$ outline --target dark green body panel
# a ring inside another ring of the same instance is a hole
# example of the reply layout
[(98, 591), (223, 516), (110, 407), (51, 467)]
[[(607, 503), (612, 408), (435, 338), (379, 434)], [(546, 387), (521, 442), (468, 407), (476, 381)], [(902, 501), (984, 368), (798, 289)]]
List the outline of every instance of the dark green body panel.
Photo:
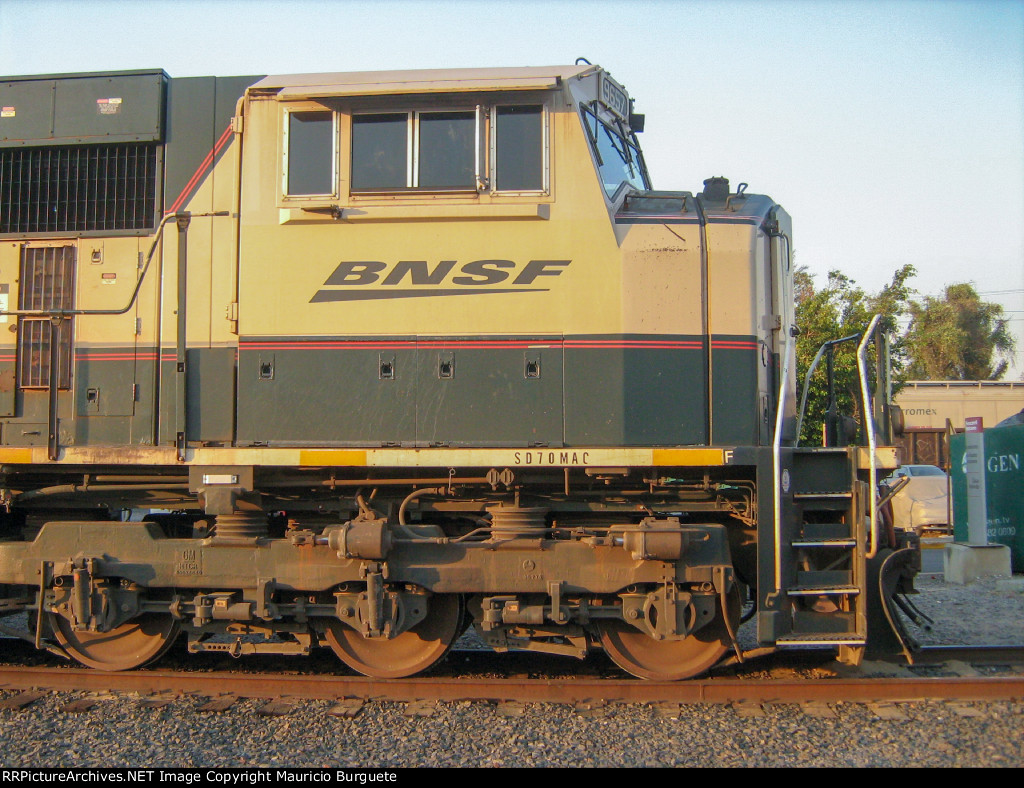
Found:
[[(542, 445), (562, 446), (562, 348), (550, 347), (501, 351), (481, 349), (448, 350), (428, 349), (417, 350), (416, 399), (417, 440), (432, 445)], [(527, 361), (534, 364), (535, 376), (527, 376)], [(450, 377), (444, 377), (446, 364), (450, 364)]]
[[(540, 338), (460, 341), (424, 338), (393, 340), (279, 342), (223, 348), (191, 348), (186, 355), (186, 433), (189, 442), (227, 445), (422, 446), (627, 446), (758, 445), (761, 414), (756, 405), (756, 350), (715, 350), (714, 441), (707, 441), (703, 351), (698, 340), (686, 340), (692, 347), (577, 347), (591, 340)], [(68, 445), (153, 444), (156, 351), (151, 349), (78, 351), (73, 376), (73, 392), (60, 393), (61, 443)], [(18, 391), (16, 417), (4, 420), (0, 440), (5, 445), (45, 445), (47, 391)], [(173, 443), (175, 424), (175, 365), (173, 353), (164, 349), (160, 379), (160, 446)], [(644, 340), (604, 340), (593, 341), (612, 345)]]
[[(155, 348), (133, 350), (119, 349), (116, 360), (94, 357), (114, 355), (109, 351), (92, 349), (78, 352), (72, 378), (72, 390), (60, 392), (58, 412), (62, 445), (154, 445), (155, 420), (152, 396), (157, 379)], [(230, 444), (234, 435), (236, 350), (232, 347), (187, 350), (187, 432), (189, 441)], [(0, 422), (0, 444), (12, 446), (46, 445), (48, 392), (44, 390), (18, 391), (16, 415)], [(162, 428), (164, 445), (172, 442), (174, 395), (174, 358), (165, 354), (161, 378)]]
[(11, 147), (64, 144), (135, 142), (157, 142), (162, 140), (165, 102), (164, 91), (168, 76), (161, 70), (101, 74), (39, 76), (0, 83), (0, 105), (14, 107), (15, 114), (0, 122), (0, 147)]
[[(518, 446), (664, 446), (708, 445), (704, 350), (700, 338), (565, 338), (442, 340), (438, 339), (312, 340), (242, 342), (239, 354), (238, 444)], [(723, 351), (715, 372), (722, 377), (723, 395), (715, 410), (725, 434), (745, 436), (743, 441), (720, 438), (715, 442), (756, 446), (758, 438), (756, 395), (756, 350)]]
[[(754, 349), (714, 348), (712, 355), (712, 445), (758, 445), (762, 443), (762, 435), (770, 434), (770, 430), (763, 430), (771, 417), (767, 399), (758, 399), (758, 366), (761, 362), (759, 350)], [(751, 344), (748, 337), (732, 339), (737, 343)]]
[[(306, 443), (401, 444), (415, 440), (415, 350), (398, 350), (386, 348), (342, 350), (242, 350), (239, 354), (238, 387), (238, 442), (243, 445), (276, 442)], [(382, 361), (393, 365), (394, 377), (382, 379), (380, 372)]]
[(703, 445), (707, 443), (703, 352), (699, 350), (669, 350), (646, 348), (629, 348), (620, 350), (598, 349), (571, 349), (566, 351), (566, 444), (580, 446)]
[(562, 350), (548, 347), (501, 350), (460, 347), (417, 346), (413, 341), (400, 348), (383, 341), (378, 347), (242, 350), (239, 355), (239, 444), (268, 443), (384, 445), (562, 445)]
[[(59, 392), (58, 403), (60, 445), (152, 445), (153, 421), (150, 392), (154, 378), (153, 352), (137, 354), (134, 349), (119, 349), (117, 359), (98, 358), (94, 355), (111, 355), (94, 349), (77, 352), (71, 378), (73, 389)], [(49, 396), (46, 390), (17, 390), (14, 416), (0, 423), (0, 444), (12, 446), (46, 446)]]
[(241, 76), (237, 77), (199, 77), (170, 79), (168, 86), (168, 112), (165, 154), (164, 189), (164, 204), (169, 210), (182, 196), (183, 200), (204, 180), (200, 177), (193, 182), (193, 176), (203, 168), (206, 161), (230, 123), (238, 100), (243, 95), (245, 88), (257, 81), (259, 77)]
[(187, 440), (208, 443), (221, 443), (230, 444), (234, 435), (236, 376), (236, 348), (221, 348), (191, 349), (186, 352), (187, 377), (186, 394), (187, 422), (186, 427)]

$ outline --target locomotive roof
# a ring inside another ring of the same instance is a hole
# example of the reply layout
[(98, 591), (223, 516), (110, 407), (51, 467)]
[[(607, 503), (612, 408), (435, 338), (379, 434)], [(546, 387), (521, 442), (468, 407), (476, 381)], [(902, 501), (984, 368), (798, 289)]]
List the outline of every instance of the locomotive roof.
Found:
[(561, 82), (599, 68), (591, 65), (522, 67), (515, 68), (457, 69), (301, 74), (267, 76), (250, 87), (250, 92), (272, 92), (282, 97), (297, 98), (349, 95), (379, 95), (411, 93), (546, 89), (558, 87)]

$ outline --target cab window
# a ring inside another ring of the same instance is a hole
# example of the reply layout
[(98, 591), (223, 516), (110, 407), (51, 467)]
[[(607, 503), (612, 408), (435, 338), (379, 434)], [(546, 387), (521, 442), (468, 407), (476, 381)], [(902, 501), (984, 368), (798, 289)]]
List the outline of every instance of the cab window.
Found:
[(434, 193), (516, 195), (547, 192), (549, 185), (549, 147), (546, 110), (542, 104), (496, 104), (399, 111), (353, 111), (347, 130), (342, 124), (344, 112), (291, 110), (286, 111), (283, 192), (286, 198), (331, 197), (339, 194), (337, 140), (344, 140), (348, 147), (348, 179), (342, 190), (363, 197), (389, 193), (422, 192)]
[(632, 134), (628, 138), (623, 129), (611, 125), (603, 121), (589, 108), (583, 108), (582, 114), (585, 127), (597, 160), (602, 183), (608, 197), (612, 198), (623, 184), (628, 184), (639, 190), (649, 189), (641, 151)]
[(333, 113), (328, 111), (296, 112), (287, 114), (287, 138), (286, 193), (292, 196), (333, 195), (335, 182), (334, 127)]
[(393, 189), (472, 190), (477, 189), (478, 141), (478, 113), (474, 110), (462, 111), (389, 113), (352, 116), (352, 190), (368, 191)]
[(534, 191), (544, 189), (544, 158), (543, 107), (528, 105), (524, 106), (497, 106), (495, 112), (495, 189), (499, 191)]

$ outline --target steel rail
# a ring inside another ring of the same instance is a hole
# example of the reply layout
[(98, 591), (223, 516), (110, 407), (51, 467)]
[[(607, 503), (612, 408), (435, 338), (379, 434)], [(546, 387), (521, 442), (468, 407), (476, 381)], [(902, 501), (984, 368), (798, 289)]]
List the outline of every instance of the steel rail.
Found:
[(1024, 660), (1024, 646), (1004, 645), (967, 646), (961, 645), (931, 645), (920, 647), (913, 651), (915, 665), (931, 665), (956, 660), (977, 665), (1010, 664), (1021, 664)]
[(393, 701), (504, 701), (573, 703), (594, 700), (630, 703), (701, 703), (764, 702), (857, 701), (866, 702), (940, 700), (977, 701), (1024, 700), (1024, 675), (976, 677), (904, 678), (751, 679), (719, 678), (673, 682), (642, 681), (633, 679), (555, 678), (547, 679), (451, 677), (424, 677), (396, 680), (382, 680), (358, 676), (251, 674), (229, 672), (131, 671), (112, 673), (73, 668), (0, 668), (0, 688), (10, 690), (39, 690), (89, 692), (107, 691), (190, 694), (211, 697), (322, 699), (356, 698)]

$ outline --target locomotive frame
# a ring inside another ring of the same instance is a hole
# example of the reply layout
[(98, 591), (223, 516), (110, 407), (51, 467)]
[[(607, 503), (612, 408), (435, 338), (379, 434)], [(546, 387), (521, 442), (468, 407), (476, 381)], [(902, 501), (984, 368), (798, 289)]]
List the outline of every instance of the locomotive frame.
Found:
[(874, 490), (878, 469), (898, 466), (889, 431), (885, 341), (872, 325), (861, 338), (864, 446), (797, 447), (790, 219), (777, 203), (713, 177), (701, 193), (653, 191), (639, 144), (643, 121), (624, 88), (598, 66), (174, 79), (159, 71), (8, 78), (0, 83), (0, 318), (10, 330), (0, 343), (0, 611), (29, 613), (32, 642), (102, 670), (129, 669), (155, 660), (184, 632), (191, 652), (304, 654), (326, 644), (356, 672), (396, 678), (431, 668), (471, 623), (491, 648), (583, 656), (596, 645), (632, 675), (674, 680), (703, 673), (734, 650), (742, 605), (750, 598), (764, 646), (833, 646), (854, 662), (869, 648), (909, 652), (889, 600), (913, 579), (916, 551), (879, 528)]

